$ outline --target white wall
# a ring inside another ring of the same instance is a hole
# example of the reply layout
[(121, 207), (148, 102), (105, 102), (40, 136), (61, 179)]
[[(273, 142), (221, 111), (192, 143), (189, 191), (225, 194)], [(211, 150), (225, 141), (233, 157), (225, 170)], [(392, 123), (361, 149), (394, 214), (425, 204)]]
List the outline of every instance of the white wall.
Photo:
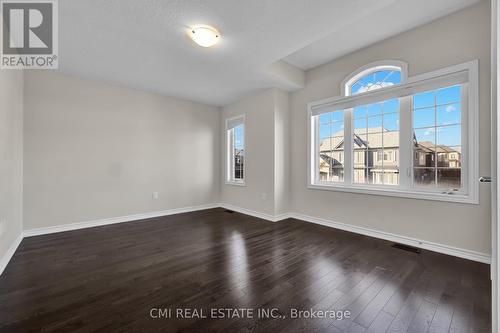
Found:
[(277, 215), (289, 212), (290, 210), (290, 166), (291, 159), (290, 142), (290, 98), (289, 93), (278, 89), (274, 89), (274, 147), (275, 151), (274, 166), (274, 182), (275, 214)]
[(340, 82), (354, 70), (373, 61), (387, 59), (398, 59), (408, 62), (410, 76), (479, 58), (480, 74), (480, 175), (490, 175), (490, 22), (489, 1), (484, 1), (474, 6), (431, 23), (355, 52), (332, 62), (309, 71), (306, 76), (306, 87), (292, 94), (291, 99), (291, 131), (292, 135), (291, 178), (292, 207), (293, 211), (316, 217), (416, 238), (485, 253), (491, 253), (490, 228), (490, 185), (481, 185), (480, 196), (480, 205), (459, 204), (430, 201), (316, 190), (307, 188), (306, 129), (306, 104), (312, 101), (338, 95), (341, 91)]
[[(23, 75), (22, 71), (16, 70), (0, 70), (0, 261), (7, 254), (7, 250), (14, 244), (16, 239), (21, 235), (22, 229), (22, 201), (23, 153)], [(0, 262), (0, 273), (1, 273), (3, 266), (7, 262)]]
[[(245, 114), (245, 176), (246, 186), (223, 184), (220, 193), (220, 201), (258, 212), (275, 215), (274, 202), (274, 89), (268, 89), (253, 96), (222, 108), (221, 117), (221, 128), (225, 129), (225, 119)], [(221, 130), (221, 151), (225, 152), (225, 132)], [(222, 167), (221, 172), (222, 180), (226, 179), (224, 174), (225, 170)], [(226, 157), (224, 153), (221, 160), (225, 161)]]
[[(234, 205), (249, 210), (273, 216), (289, 212), (290, 192), (289, 166), (290, 156), (290, 118), (289, 93), (273, 87), (243, 100), (222, 108), (221, 119), (221, 129), (225, 126), (226, 119), (245, 114), (245, 147), (246, 165), (245, 186), (223, 184), (221, 190), (221, 203)], [(221, 152), (226, 150), (225, 132), (221, 132)], [(222, 179), (225, 179), (226, 170), (222, 170)], [(222, 156), (223, 162), (226, 156)]]
[[(219, 108), (191, 102), (113, 86), (47, 71), (30, 71), (25, 74), (25, 110), (24, 153), (25, 159), (24, 182), (24, 229), (30, 229), (155, 211), (214, 203), (218, 201), (220, 160), (219, 151)], [(152, 200), (152, 191), (159, 192), (159, 200)]]

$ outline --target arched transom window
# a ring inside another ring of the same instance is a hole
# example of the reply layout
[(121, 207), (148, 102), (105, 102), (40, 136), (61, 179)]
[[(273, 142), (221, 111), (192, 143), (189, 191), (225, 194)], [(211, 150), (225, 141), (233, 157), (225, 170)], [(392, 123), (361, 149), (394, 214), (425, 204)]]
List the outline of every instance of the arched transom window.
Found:
[(357, 81), (351, 85), (350, 90), (350, 94), (354, 95), (365, 92), (383, 88), (397, 84), (401, 84), (401, 75), (400, 70), (388, 70), (382, 70), (367, 74)]
[(406, 82), (407, 72), (405, 63), (394, 61), (384, 61), (370, 64), (358, 70), (350, 75), (344, 82), (344, 95), (346, 96), (355, 95), (400, 84)]

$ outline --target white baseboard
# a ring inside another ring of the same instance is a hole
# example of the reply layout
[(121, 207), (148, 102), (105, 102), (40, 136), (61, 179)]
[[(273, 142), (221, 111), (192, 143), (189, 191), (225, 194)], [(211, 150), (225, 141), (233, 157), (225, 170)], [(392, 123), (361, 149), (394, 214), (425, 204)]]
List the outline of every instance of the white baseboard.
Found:
[(290, 217), (290, 214), (288, 213), (277, 215), (273, 215), (265, 213), (263, 213), (233, 205), (225, 203), (221, 203), (220, 202), (219, 207), (230, 210), (238, 212), (243, 214), (248, 215), (255, 217), (273, 222), (276, 222)]
[(20, 244), (23, 238), (23, 234), (21, 233), (15, 240), (8, 249), (6, 253), (4, 255), (0, 260), (0, 275), (3, 273), (7, 265), (10, 261)]
[(436, 252), (457, 257), (488, 264), (491, 264), (491, 255), (461, 248), (451, 246), (404, 236), (353, 225), (336, 222), (330, 220), (319, 218), (297, 213), (291, 213), (289, 217), (308, 222), (318, 224), (343, 230), (363, 235), (390, 241)]
[(407, 245), (448, 255), (488, 264), (491, 264), (491, 255), (461, 248), (451, 246), (390, 233), (367, 228), (338, 222), (326, 219), (318, 218), (298, 213), (286, 213), (278, 215), (272, 215), (251, 210), (225, 203), (220, 203), (220, 207), (274, 222), (280, 221), (288, 218), (292, 218), (308, 222), (322, 225), (376, 238)]
[(111, 218), (100, 219), (63, 225), (52, 226), (48, 227), (25, 230), (23, 233), (24, 237), (29, 237), (48, 234), (61, 232), (93, 227), (134, 221), (177, 214), (209, 209), (220, 207), (218, 204), (207, 204), (205, 205), (178, 208), (148, 213), (143, 213)]

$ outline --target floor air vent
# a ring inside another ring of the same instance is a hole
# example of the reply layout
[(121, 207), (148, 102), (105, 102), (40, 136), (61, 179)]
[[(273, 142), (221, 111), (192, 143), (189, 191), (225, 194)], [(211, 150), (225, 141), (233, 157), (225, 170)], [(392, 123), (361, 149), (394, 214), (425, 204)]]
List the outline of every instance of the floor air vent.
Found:
[(230, 214), (234, 213), (234, 211), (227, 209), (225, 209), (224, 212), (227, 213), (232, 213)]
[(421, 250), (417, 248), (411, 246), (405, 245), (403, 244), (395, 243), (391, 246), (393, 247), (402, 250), (419, 254), (420, 252), (421, 254)]

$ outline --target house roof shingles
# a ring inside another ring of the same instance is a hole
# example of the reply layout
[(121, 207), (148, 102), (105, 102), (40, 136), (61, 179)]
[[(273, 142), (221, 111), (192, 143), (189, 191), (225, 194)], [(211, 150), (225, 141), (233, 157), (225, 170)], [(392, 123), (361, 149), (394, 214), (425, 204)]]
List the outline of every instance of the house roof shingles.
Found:
[[(399, 148), (399, 131), (389, 131), (380, 127), (372, 127), (374, 128), (362, 129), (355, 129), (354, 136), (354, 143), (357, 148), (380, 149), (383, 148)], [(333, 150), (341, 150), (344, 142), (343, 131), (335, 132), (332, 137), (323, 139), (320, 144), (320, 152), (327, 152)], [(450, 147), (443, 145), (435, 145), (434, 143), (427, 141), (417, 142), (415, 138), (415, 144), (419, 146), (421, 150), (428, 152), (447, 153), (456, 152), (461, 153), (461, 149), (458, 147)]]

